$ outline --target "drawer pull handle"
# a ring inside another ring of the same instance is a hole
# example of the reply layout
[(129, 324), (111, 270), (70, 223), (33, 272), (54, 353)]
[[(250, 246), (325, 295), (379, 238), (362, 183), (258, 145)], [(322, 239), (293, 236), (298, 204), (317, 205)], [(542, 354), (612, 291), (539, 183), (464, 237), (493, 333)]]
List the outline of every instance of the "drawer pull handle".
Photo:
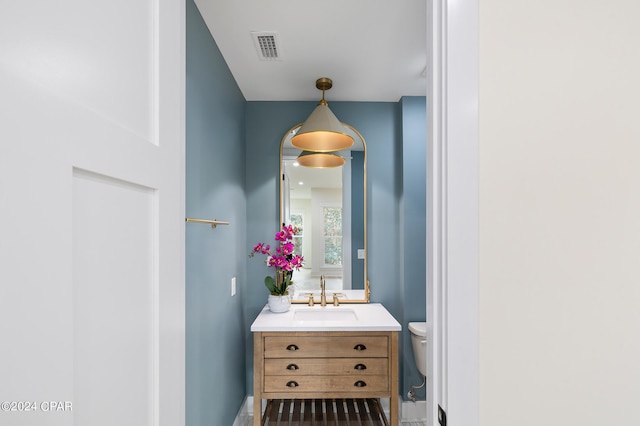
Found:
[(295, 364), (290, 364), (286, 367), (287, 369), (288, 370), (297, 370), (300, 368)]
[(291, 351), (295, 351), (299, 350), (299, 347), (296, 345), (295, 344), (291, 344), (286, 347), (287, 350)]
[(354, 383), (355, 388), (356, 387), (363, 387), (367, 386), (365, 382), (360, 380)]
[(357, 370), (365, 370), (367, 369), (366, 365), (362, 364), (358, 364), (354, 366), (354, 369)]
[(366, 346), (363, 344), (358, 344), (354, 346), (354, 350), (359, 351), (361, 351), (366, 350)]
[(290, 382), (287, 382), (286, 386), (290, 388), (294, 388), (299, 386), (297, 382), (293, 381), (288, 381)]

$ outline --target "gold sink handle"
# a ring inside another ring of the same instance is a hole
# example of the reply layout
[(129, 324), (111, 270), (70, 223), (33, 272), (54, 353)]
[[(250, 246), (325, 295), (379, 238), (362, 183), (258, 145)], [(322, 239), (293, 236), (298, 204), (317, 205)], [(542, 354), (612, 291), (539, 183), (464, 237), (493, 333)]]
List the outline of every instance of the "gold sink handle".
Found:
[(309, 298), (308, 302), (308, 306), (312, 307), (313, 305), (314, 307), (314, 294), (312, 293), (306, 293), (306, 294)]
[(336, 306), (340, 306), (339, 299), (340, 296), (343, 296), (342, 293), (341, 293), (335, 292), (337, 293), (333, 293), (333, 305)]

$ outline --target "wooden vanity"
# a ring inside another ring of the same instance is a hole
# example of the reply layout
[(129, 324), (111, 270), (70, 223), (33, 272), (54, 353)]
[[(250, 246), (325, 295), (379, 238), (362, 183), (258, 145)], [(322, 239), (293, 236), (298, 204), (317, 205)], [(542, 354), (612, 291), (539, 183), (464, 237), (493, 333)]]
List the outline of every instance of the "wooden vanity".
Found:
[[(276, 314), (263, 310), (252, 327), (254, 334), (254, 426), (261, 425), (262, 409), (262, 399), (275, 400), (333, 399), (338, 398), (372, 399), (389, 398), (389, 419), (391, 425), (398, 425), (398, 338), (399, 324), (379, 303), (357, 306), (358, 321), (295, 321), (293, 313)], [(305, 307), (291, 309), (336, 309), (316, 307), (311, 308)], [(330, 316), (332, 311), (326, 311)]]

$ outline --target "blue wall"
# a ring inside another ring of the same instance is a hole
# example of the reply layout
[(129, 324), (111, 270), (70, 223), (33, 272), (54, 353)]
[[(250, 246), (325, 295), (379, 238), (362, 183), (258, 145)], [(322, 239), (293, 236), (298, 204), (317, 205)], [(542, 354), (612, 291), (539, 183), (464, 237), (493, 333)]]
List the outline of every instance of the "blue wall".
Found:
[[(356, 128), (366, 140), (367, 150), (369, 261), (369, 278), (372, 289), (372, 301), (382, 303), (396, 317), (403, 327), (401, 350), (401, 393), (405, 394), (410, 384), (420, 383), (420, 378), (414, 365), (407, 325), (408, 321), (425, 320), (425, 237), (419, 237), (425, 231), (426, 164), (425, 97), (403, 99), (400, 103), (329, 102), (330, 108), (340, 119)], [(270, 241), (277, 228), (279, 215), (279, 180), (279, 146), (285, 130), (306, 119), (318, 102), (307, 102), (248, 102), (246, 111), (247, 229), (247, 248), (259, 241)], [(250, 324), (264, 305), (267, 295), (262, 278), (271, 272), (260, 262), (250, 262), (247, 269), (248, 287), (256, 289), (245, 295), (245, 321)], [(245, 332), (247, 368), (246, 382), (249, 395), (253, 393), (252, 337), (248, 328)]]
[[(402, 215), (400, 224), (403, 237), (401, 249), (402, 257), (402, 265), (404, 328), (412, 321), (425, 321), (426, 279), (426, 243), (426, 208), (426, 99), (422, 97), (406, 97), (401, 100), (402, 118), (402, 163), (401, 168), (402, 184), (401, 207)], [(412, 349), (410, 335), (406, 329), (402, 337), (401, 346), (403, 350), (401, 359), (403, 368), (402, 374), (404, 387), (401, 387), (402, 395), (406, 395), (410, 385), (421, 385), (422, 377), (416, 368)], [(416, 398), (425, 399), (425, 388), (416, 391)]]
[[(245, 101), (196, 7), (191, 0), (187, 3), (186, 86), (186, 213), (188, 217), (225, 220), (230, 222), (230, 226), (220, 226), (213, 230), (209, 225), (186, 223), (186, 422), (188, 426), (211, 425), (231, 425), (245, 397), (245, 344), (243, 337), (248, 326), (243, 320), (243, 300), (247, 254), (245, 229), (246, 217), (244, 128)], [(230, 294), (230, 281), (233, 276), (237, 277), (238, 293), (234, 298)]]
[(364, 226), (356, 226), (356, 224), (361, 224), (364, 213), (364, 191), (362, 191), (362, 184), (364, 181), (364, 151), (352, 151), (351, 156), (351, 184), (351, 205), (352, 229), (351, 233), (352, 251), (351, 255), (352, 259), (352, 289), (364, 289), (364, 260), (358, 258), (357, 253), (358, 248), (364, 247)]
[[(231, 225), (215, 229), (199, 224), (186, 224), (187, 339), (186, 356), (187, 425), (231, 424), (245, 396), (253, 394), (253, 345), (250, 325), (266, 302), (267, 292), (262, 280), (270, 271), (261, 262), (247, 258), (250, 249), (257, 241), (270, 241), (278, 227), (279, 207), (278, 201), (279, 145), (284, 132), (293, 125), (305, 120), (318, 102), (246, 102), (192, 0), (187, 2), (187, 110), (186, 209), (188, 217), (213, 218), (230, 221)], [(409, 386), (420, 381), (414, 365), (407, 325), (409, 321), (425, 320), (425, 164), (425, 98), (405, 98), (397, 103), (330, 102), (330, 107), (339, 118), (359, 130), (367, 142), (369, 277), (372, 287), (372, 301), (383, 303), (402, 325), (400, 377), (400, 394), (405, 396)], [(230, 280), (237, 276), (238, 294), (230, 297)]]

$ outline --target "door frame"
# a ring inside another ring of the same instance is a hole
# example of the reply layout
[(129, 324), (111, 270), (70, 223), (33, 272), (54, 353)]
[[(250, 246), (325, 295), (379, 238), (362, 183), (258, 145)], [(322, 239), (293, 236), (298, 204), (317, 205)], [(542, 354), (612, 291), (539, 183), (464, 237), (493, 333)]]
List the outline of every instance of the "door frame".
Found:
[(478, 276), (478, 214), (479, 204), (478, 181), (478, 0), (429, 0), (427, 7), (427, 146), (427, 289), (427, 425), (438, 426), (438, 405), (445, 410), (450, 420), (459, 425), (475, 426), (479, 425)]

